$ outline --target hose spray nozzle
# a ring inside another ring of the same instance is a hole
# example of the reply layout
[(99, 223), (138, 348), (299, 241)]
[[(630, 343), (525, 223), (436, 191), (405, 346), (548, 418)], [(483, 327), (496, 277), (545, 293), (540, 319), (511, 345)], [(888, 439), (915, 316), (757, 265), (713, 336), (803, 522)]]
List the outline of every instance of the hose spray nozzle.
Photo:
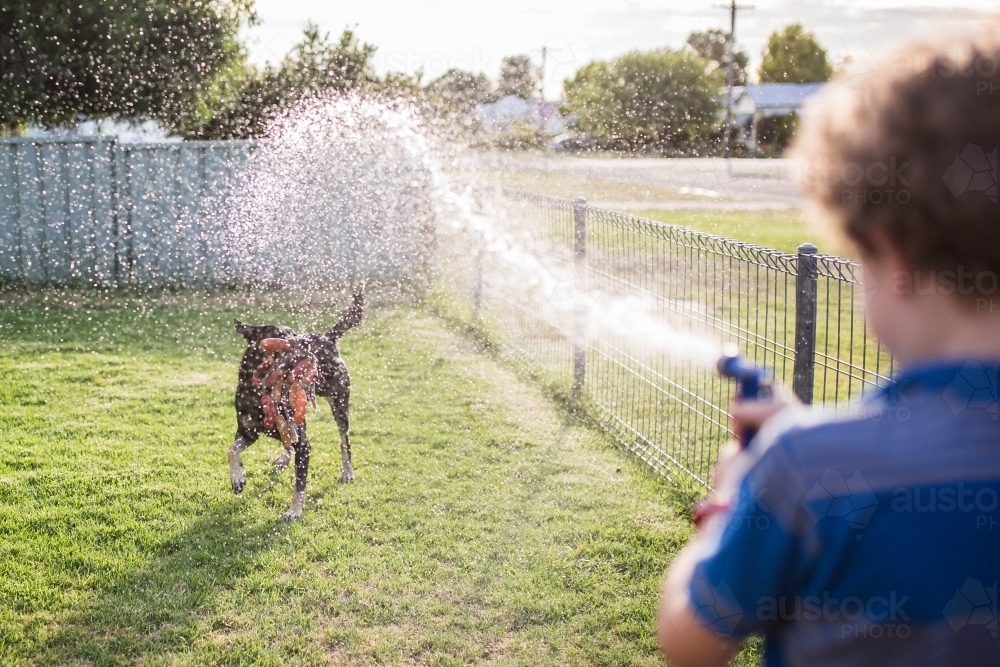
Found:
[[(737, 347), (733, 344), (726, 344), (723, 349), (723, 353), (717, 363), (717, 370), (721, 376), (735, 380), (737, 384), (736, 400), (768, 400), (772, 395), (772, 383), (769, 376), (764, 369), (755, 366), (739, 355)], [(739, 435), (741, 447), (745, 448), (756, 433), (756, 429), (749, 428), (743, 430)]]

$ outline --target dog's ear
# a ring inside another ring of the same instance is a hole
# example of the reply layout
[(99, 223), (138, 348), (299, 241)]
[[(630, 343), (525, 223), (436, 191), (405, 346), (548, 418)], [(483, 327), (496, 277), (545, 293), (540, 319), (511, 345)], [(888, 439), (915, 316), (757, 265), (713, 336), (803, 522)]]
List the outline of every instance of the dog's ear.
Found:
[(234, 319), (234, 329), (243, 336), (248, 342), (252, 342), (254, 339), (254, 327), (243, 322), (238, 319)]

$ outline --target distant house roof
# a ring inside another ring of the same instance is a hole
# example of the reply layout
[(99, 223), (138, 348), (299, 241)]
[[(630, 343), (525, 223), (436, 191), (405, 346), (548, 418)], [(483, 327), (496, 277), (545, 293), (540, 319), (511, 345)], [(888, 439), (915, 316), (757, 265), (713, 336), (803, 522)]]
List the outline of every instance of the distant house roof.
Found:
[[(795, 84), (787, 83), (770, 83), (733, 88), (733, 103), (734, 119), (737, 124), (744, 124), (754, 117), (769, 117), (785, 115), (793, 111), (799, 111), (806, 100), (815, 94), (827, 84), (819, 83)], [(726, 100), (723, 94), (722, 101)]]
[(784, 108), (786, 107), (799, 108), (807, 98), (819, 91), (826, 84), (820, 83), (807, 83), (803, 84), (783, 83), (772, 83), (746, 86), (746, 91), (753, 99), (758, 109)]
[(556, 104), (538, 99), (527, 101), (515, 95), (508, 95), (493, 103), (479, 104), (476, 108), (476, 115), (487, 132), (493, 134), (502, 134), (510, 131), (515, 120), (527, 121), (549, 136), (565, 133), (567, 129), (565, 121), (560, 115)]

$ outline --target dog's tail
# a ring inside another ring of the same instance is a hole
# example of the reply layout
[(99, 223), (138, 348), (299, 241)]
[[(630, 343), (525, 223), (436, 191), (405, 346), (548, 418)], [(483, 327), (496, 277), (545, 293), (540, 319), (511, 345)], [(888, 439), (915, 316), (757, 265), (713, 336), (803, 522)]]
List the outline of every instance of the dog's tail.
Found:
[(365, 311), (365, 297), (364, 286), (362, 285), (355, 289), (350, 306), (341, 318), (328, 332), (327, 336), (333, 340), (337, 340), (345, 334), (349, 330), (357, 326), (362, 322)]

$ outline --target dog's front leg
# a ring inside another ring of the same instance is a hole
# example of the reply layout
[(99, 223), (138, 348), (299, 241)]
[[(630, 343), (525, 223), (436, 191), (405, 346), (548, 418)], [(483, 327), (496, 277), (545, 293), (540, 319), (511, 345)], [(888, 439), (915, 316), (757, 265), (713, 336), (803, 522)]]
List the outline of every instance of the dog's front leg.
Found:
[(291, 508), (283, 515), (286, 522), (298, 519), (302, 516), (311, 449), (309, 442), (304, 432), (294, 447), (295, 457), (295, 489), (292, 495)]
[(228, 458), (233, 492), (237, 494), (241, 493), (245, 485), (245, 479), (244, 470), (241, 459), (241, 452), (252, 444), (250, 440), (241, 434), (237, 434), (234, 442), (228, 450)]

